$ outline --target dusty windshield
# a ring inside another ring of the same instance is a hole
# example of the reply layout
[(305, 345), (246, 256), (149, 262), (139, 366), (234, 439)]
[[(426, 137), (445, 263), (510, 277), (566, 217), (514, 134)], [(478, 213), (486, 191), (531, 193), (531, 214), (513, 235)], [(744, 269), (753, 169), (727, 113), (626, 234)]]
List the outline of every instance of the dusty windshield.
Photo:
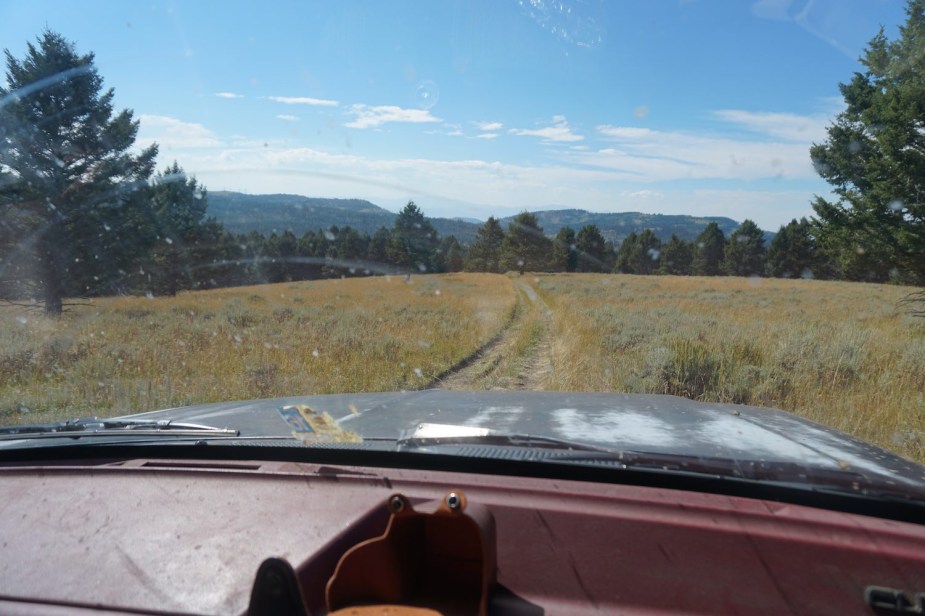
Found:
[(318, 394), (428, 389), (645, 393), (783, 409), (921, 462), (925, 457), (925, 300), (924, 85), (925, 2), (887, 1), (622, 2), (521, 0), (492, 2), (290, 4), (61, 2), (0, 3), (0, 44), (6, 50), (0, 104), (0, 424), (24, 424), (88, 416), (104, 417), (212, 402)]

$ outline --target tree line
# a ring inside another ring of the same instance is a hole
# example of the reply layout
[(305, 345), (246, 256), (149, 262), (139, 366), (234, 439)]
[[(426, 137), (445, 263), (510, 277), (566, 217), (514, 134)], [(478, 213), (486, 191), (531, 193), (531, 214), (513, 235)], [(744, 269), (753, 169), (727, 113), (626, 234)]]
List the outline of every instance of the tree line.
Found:
[(888, 41), (882, 31), (870, 42), (861, 61), (867, 69), (840, 87), (847, 106), (828, 129), (828, 140), (809, 151), (819, 174), (833, 186), (834, 200), (816, 198), (813, 219), (792, 220), (766, 245), (763, 232), (749, 219), (727, 237), (713, 222), (693, 241), (657, 237), (650, 229), (633, 232), (615, 247), (594, 224), (546, 237), (533, 214), (522, 212), (504, 229), (495, 217), (482, 224), (472, 245), (464, 246), (451, 235), (442, 239), (415, 203), (409, 202), (390, 227), (371, 234), (335, 227), (303, 234), (231, 234), (207, 214), (208, 191), (176, 163), (156, 173), (157, 144), (135, 149), (139, 124), (130, 110), (115, 111), (113, 89), (104, 89), (92, 53), (82, 54), (60, 34), (45, 30), (20, 60), (6, 50), (6, 85), (0, 88), (0, 299), (37, 299), (47, 313), (60, 314), (66, 298), (122, 293), (173, 294), (181, 290), (325, 277), (391, 273), (474, 271), (613, 272), (639, 274), (766, 276), (828, 278), (925, 285), (925, 80), (925, 0), (911, 0), (898, 41)]
[(476, 238), (464, 256), (465, 270), (472, 271), (501, 272), (515, 270), (562, 272), (609, 272), (640, 275), (765, 276), (788, 278), (832, 278), (836, 273), (831, 261), (818, 247), (811, 225), (805, 218), (782, 227), (767, 246), (763, 231), (748, 219), (727, 237), (715, 222), (709, 223), (694, 241), (686, 241), (674, 235), (666, 242), (648, 229), (630, 233), (617, 247), (605, 239), (597, 225), (586, 225), (577, 231), (568, 227), (561, 228), (554, 238), (546, 237), (533, 214), (524, 211), (516, 217), (505, 233), (497, 219), (491, 218), (479, 228)]

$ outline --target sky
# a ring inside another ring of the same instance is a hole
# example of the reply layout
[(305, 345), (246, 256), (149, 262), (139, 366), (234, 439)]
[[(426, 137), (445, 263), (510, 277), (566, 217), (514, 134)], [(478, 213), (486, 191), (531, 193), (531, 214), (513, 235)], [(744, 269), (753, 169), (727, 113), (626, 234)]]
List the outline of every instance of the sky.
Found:
[(140, 122), (137, 145), (159, 144), (161, 169), (175, 160), (209, 190), (367, 199), (394, 212), (413, 199), (427, 215), (481, 219), (529, 210), (577, 208), (601, 212), (641, 212), (752, 219), (768, 231), (811, 212), (813, 195), (829, 195), (828, 185), (814, 172), (808, 151), (843, 107), (838, 86), (864, 67), (857, 60), (881, 25), (892, 40), (906, 17), (902, 0), (505, 0), (413, 2), (213, 2), (0, 0), (0, 46), (19, 58), (45, 27), (61, 33), (82, 53), (91, 52), (106, 86), (114, 88), (116, 108), (130, 108)]

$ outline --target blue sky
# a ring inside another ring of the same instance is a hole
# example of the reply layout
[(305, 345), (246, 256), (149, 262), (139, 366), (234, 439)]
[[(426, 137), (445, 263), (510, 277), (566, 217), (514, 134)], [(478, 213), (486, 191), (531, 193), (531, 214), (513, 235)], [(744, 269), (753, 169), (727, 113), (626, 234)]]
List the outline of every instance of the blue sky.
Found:
[(48, 26), (74, 41), (81, 52), (92, 51), (107, 86), (115, 88), (117, 106), (132, 108), (141, 122), (138, 144), (160, 143), (162, 167), (175, 159), (211, 190), (365, 198), (395, 211), (411, 198), (429, 215), (481, 218), (529, 209), (574, 207), (597, 211), (636, 211), (750, 218), (771, 231), (794, 217), (811, 214), (811, 196), (828, 192), (809, 164), (808, 146), (825, 138), (825, 127), (842, 107), (837, 84), (861, 68), (856, 59), (881, 24), (892, 39), (905, 16), (902, 0), (653, 0), (600, 2), (596, 0), (499, 0), (475, 2), (123, 2), (0, 2), (0, 45), (21, 58), (26, 44)]

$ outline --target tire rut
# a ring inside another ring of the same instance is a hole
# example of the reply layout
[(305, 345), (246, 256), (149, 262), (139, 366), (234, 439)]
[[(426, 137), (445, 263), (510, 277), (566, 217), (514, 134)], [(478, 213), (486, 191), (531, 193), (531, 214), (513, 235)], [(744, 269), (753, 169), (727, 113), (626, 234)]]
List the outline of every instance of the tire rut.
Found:
[(550, 357), (552, 321), (550, 308), (527, 281), (515, 278), (514, 283), (518, 293), (517, 302), (512, 319), (494, 338), (461, 364), (433, 381), (429, 386), (457, 390), (542, 390), (545, 381), (553, 371)]

